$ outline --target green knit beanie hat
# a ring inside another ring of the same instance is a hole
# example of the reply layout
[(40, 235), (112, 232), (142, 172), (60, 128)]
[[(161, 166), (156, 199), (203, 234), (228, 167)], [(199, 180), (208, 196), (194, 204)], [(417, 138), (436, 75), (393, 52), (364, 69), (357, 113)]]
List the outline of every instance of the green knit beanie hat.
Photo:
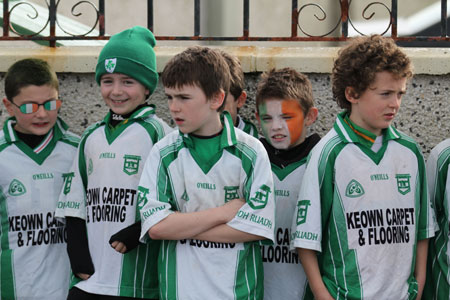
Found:
[(136, 26), (123, 31), (112, 36), (100, 53), (96, 69), (95, 79), (100, 86), (100, 77), (106, 73), (121, 73), (129, 76), (135, 79), (148, 88), (151, 95), (154, 91), (158, 81), (158, 75), (156, 67), (156, 56), (153, 48), (157, 43), (151, 31), (146, 28), (140, 26)]

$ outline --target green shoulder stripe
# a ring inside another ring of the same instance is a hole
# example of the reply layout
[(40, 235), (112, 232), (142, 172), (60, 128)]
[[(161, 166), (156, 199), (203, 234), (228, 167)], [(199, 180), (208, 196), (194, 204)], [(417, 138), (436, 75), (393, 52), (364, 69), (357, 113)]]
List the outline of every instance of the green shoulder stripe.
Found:
[(153, 143), (154, 144), (159, 141), (162, 137), (164, 137), (165, 133), (164, 129), (161, 123), (157, 119), (152, 116), (154, 115), (151, 115), (144, 119), (139, 119), (137, 122), (145, 128), (149, 135)]
[[(0, 299), (16, 299), (16, 294), (15, 285), (16, 280), (14, 272), (14, 251), (10, 248), (9, 233), (8, 229), (9, 225), (7, 221), (2, 221), (0, 228), (0, 238), (1, 236), (0, 244), (1, 248), (0, 255)], [(0, 187), (0, 220), (8, 220), (8, 208), (6, 198), (7, 198)]]
[[(434, 195), (430, 195), (433, 202), (435, 206), (436, 215), (445, 215), (440, 212), (447, 211), (446, 207), (448, 203), (445, 201), (446, 195), (446, 185), (450, 160), (450, 147), (449, 147), (440, 152), (437, 160), (437, 164), (435, 178), (435, 182), (433, 182), (435, 189)], [(444, 222), (447, 222), (447, 218), (445, 218)], [(438, 224), (441, 228), (442, 224)]]
[(3, 135), (0, 139), (0, 152), (4, 150), (6, 148), (11, 145), (11, 144), (7, 142), (4, 136)]
[(87, 139), (95, 130), (104, 125), (104, 123), (102, 122), (98, 122), (90, 126), (84, 131), (79, 145), (78, 162), (79, 170), (82, 178), (83, 184), (86, 189), (87, 186), (87, 177), (86, 162), (84, 152), (85, 144)]
[(182, 138), (178, 137), (176, 141), (164, 147), (160, 151), (160, 160), (158, 164), (157, 177), (157, 200), (161, 202), (170, 203), (173, 210), (179, 211), (180, 210), (176, 196), (174, 192), (173, 181), (170, 172), (168, 172), (169, 167), (177, 158), (180, 151), (184, 146)]
[(238, 141), (235, 147), (228, 147), (224, 149), (234, 155), (240, 159), (242, 163), (242, 167), (246, 174), (246, 178), (244, 182), (244, 198), (248, 201), (250, 196), (252, 183), (253, 183), (254, 173), (254, 168), (257, 156), (256, 151), (246, 144), (242, 142)]
[(66, 133), (62, 136), (61, 141), (62, 142), (68, 144), (75, 147), (78, 147), (80, 140), (81, 139), (77, 136), (70, 133)]

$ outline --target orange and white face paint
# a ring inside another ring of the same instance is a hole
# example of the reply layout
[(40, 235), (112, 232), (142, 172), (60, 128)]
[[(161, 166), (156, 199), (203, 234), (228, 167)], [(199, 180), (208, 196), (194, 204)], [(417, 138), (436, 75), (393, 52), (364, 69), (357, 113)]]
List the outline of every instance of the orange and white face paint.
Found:
[(306, 133), (305, 126), (305, 116), (299, 103), (295, 100), (268, 99), (259, 106), (259, 113), (258, 117), (264, 135), (267, 141), (274, 147), (278, 149), (289, 149), (300, 144), (304, 141)]

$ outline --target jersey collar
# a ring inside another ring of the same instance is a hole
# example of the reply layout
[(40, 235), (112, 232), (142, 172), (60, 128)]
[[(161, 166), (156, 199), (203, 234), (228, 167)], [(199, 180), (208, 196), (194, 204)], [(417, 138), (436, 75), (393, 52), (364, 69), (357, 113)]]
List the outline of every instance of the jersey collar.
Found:
[(122, 121), (113, 128), (109, 127), (109, 121), (111, 117), (111, 112), (109, 111), (103, 120), (99, 125), (104, 125), (105, 134), (108, 144), (111, 145), (114, 141), (128, 126), (141, 119), (144, 119), (151, 115), (155, 114), (155, 105), (148, 105), (142, 107), (138, 109), (128, 118)]
[[(346, 111), (342, 111), (344, 112), (339, 113), (335, 123), (334, 128), (337, 132), (340, 137), (347, 143), (358, 143), (371, 148), (376, 139), (376, 135), (367, 130), (363, 129), (352, 122), (349, 117), (349, 113)], [(383, 137), (383, 144), (391, 140), (399, 139), (400, 135), (398, 131), (390, 125), (382, 131)]]
[[(128, 118), (122, 121), (122, 122), (118, 127), (121, 125), (129, 123), (138, 119), (143, 119), (151, 115), (155, 115), (155, 105), (151, 104), (150, 105), (144, 106), (139, 109), (138, 109)], [(111, 117), (111, 111), (109, 111), (101, 123), (108, 124)]]
[[(47, 140), (50, 135), (57, 140), (61, 139), (68, 129), (68, 125), (64, 121), (58, 117), (56, 122), (53, 128), (48, 132), (46, 137), (42, 143), (35, 148), (41, 148), (43, 143)], [(15, 143), (20, 141), (15, 130), (13, 128), (17, 121), (15, 117), (9, 117), (5, 122), (3, 128), (5, 139), (8, 143)]]
[[(228, 111), (224, 111), (221, 115), (221, 121), (223, 128), (220, 139), (220, 149), (223, 149), (232, 146), (236, 145), (237, 143), (236, 135), (234, 125), (231, 116)], [(189, 148), (193, 148), (194, 144), (190, 135), (189, 134), (185, 134), (180, 131), (179, 132), (183, 139), (184, 144)]]
[(57, 141), (61, 139), (67, 131), (68, 127), (64, 121), (58, 117), (54, 126), (47, 134), (41, 143), (33, 149), (32, 149), (26, 144), (23, 141), (19, 139), (16, 132), (13, 128), (14, 124), (17, 122), (15, 117), (11, 117), (6, 120), (4, 125), (3, 130), (6, 142), (10, 144), (14, 143), (18, 148), (37, 163), (38, 163), (40, 166), (51, 153), (56, 145)]

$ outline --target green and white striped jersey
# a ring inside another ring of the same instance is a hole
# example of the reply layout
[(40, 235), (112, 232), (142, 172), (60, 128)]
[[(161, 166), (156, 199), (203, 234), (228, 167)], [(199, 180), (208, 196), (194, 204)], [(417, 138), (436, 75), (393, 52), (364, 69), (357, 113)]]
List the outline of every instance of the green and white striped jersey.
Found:
[[(139, 204), (142, 222), (141, 240), (148, 240), (148, 230), (153, 226), (175, 211), (184, 212), (192, 212), (220, 206), (232, 199), (242, 198), (247, 201), (228, 225), (235, 229), (264, 237), (273, 241), (274, 233), (274, 214), (273, 181), (267, 154), (261, 142), (240, 130), (235, 130), (229, 114), (225, 112), (223, 122), (224, 128), (220, 136), (220, 149), (211, 161), (206, 162), (200, 157), (192, 155), (193, 141), (191, 136), (177, 132), (173, 132), (155, 145), (150, 154), (139, 185)], [(259, 242), (235, 243), (220, 243), (196, 240), (185, 240), (175, 241), (163, 240), (161, 246), (158, 261), (160, 299), (263, 299), (263, 270)]]
[(137, 189), (144, 163), (153, 145), (172, 129), (163, 121), (154, 115), (154, 106), (146, 106), (133, 113), (131, 117), (113, 129), (109, 127), (110, 112), (104, 120), (88, 128), (83, 135), (80, 143), (78, 157), (72, 167), (72, 171), (66, 181), (58, 203), (57, 217), (67, 216), (80, 218), (86, 221), (89, 249), (96, 272), (88, 280), (82, 281), (74, 277), (72, 284), (89, 293), (140, 298), (154, 298), (158, 295), (156, 266), (159, 241), (142, 244), (126, 254), (117, 253), (109, 244), (109, 240), (112, 235), (139, 220), (137, 212)]
[(297, 214), (293, 221), (292, 246), (316, 250), (322, 253), (318, 254), (319, 267), (326, 287), (335, 299), (415, 299), (418, 286), (414, 274), (417, 241), (429, 238), (434, 235), (434, 213), (428, 198), (424, 159), (418, 146), (415, 141), (390, 126), (383, 133), (383, 144), (376, 154), (370, 149), (376, 136), (352, 123), (344, 112), (339, 114), (333, 128), (312, 150), (304, 176), (297, 204)]
[(266, 245), (262, 246), (262, 254), (264, 270), (264, 299), (269, 300), (299, 300), (303, 298), (307, 282), (305, 273), (296, 252), (290, 250), (290, 236), (292, 220), (296, 211), (296, 205), (301, 183), (306, 166), (306, 157), (298, 162), (292, 163), (284, 168), (272, 164), (272, 169), (274, 182), (276, 210), (275, 228), (275, 240), (274, 245)]
[(237, 125), (236, 127), (240, 129), (246, 133), (251, 135), (256, 138), (258, 138), (258, 131), (255, 125), (249, 121), (242, 118), (238, 115), (237, 116)]
[(426, 295), (431, 299), (450, 299), (450, 258), (449, 235), (450, 218), (449, 213), (449, 200), (448, 198), (450, 186), (449, 166), (450, 158), (450, 138), (438, 144), (431, 152), (427, 162), (427, 172), (429, 192), (431, 200), (434, 205), (439, 230), (436, 232), (436, 236), (430, 240), (429, 251), (427, 281), (426, 290), (431, 293)]
[(58, 118), (55, 125), (44, 138), (40, 145), (33, 149), (18, 138), (13, 126), (16, 122), (15, 118), (9, 118), (4, 125), (3, 130), (0, 134), (0, 168), (2, 172), (0, 179), (0, 221), (1, 225), (0, 238), (0, 299), (36, 299), (61, 300), (67, 297), (70, 274), (70, 266), (66, 250), (66, 232), (63, 224), (55, 218), (54, 213), (60, 192), (63, 186), (63, 178), (69, 171), (74, 158), (79, 140), (77, 136), (67, 131), (67, 126), (62, 120)]

